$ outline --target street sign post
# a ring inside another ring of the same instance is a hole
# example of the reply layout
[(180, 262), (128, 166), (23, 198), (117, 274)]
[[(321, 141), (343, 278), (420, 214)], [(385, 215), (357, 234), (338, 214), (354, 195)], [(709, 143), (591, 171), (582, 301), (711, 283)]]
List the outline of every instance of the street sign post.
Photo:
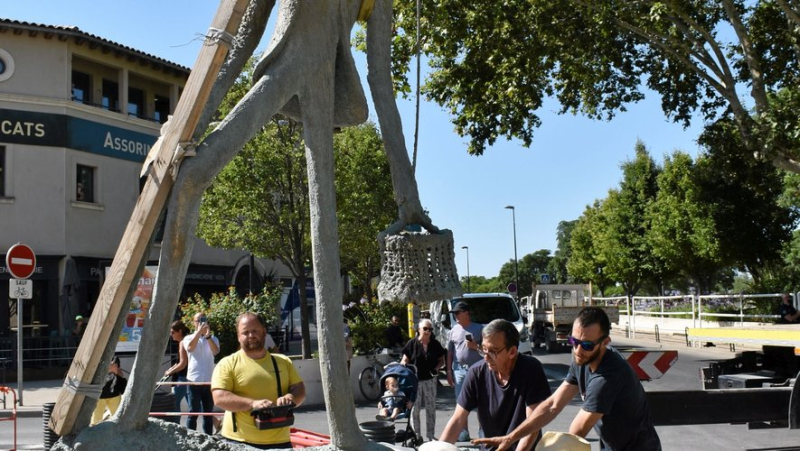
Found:
[(14, 278), (10, 282), (10, 286), (9, 297), (16, 298), (17, 302), (16, 308), (17, 324), (17, 384), (18, 400), (19, 406), (23, 406), (23, 307), (22, 299), (32, 299), (32, 281), (26, 280), (34, 273), (36, 266), (36, 257), (34, 251), (28, 246), (21, 243), (17, 243), (9, 248), (6, 254), (6, 268)]

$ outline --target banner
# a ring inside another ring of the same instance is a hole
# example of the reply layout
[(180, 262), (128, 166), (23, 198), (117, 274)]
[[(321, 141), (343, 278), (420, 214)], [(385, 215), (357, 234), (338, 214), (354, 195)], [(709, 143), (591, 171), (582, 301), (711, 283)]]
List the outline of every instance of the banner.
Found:
[(144, 270), (142, 276), (139, 280), (127, 315), (116, 347), (116, 352), (137, 352), (145, 319), (147, 316), (151, 301), (158, 268), (157, 266), (147, 266)]

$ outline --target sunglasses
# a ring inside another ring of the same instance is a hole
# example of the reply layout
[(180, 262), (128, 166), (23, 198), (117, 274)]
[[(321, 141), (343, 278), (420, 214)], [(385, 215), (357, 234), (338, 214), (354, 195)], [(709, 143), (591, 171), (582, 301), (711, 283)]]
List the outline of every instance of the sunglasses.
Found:
[(424, 331), (433, 331), (433, 328), (429, 327), (422, 327), (421, 330)]
[(568, 343), (574, 348), (580, 346), (583, 350), (588, 351), (593, 351), (596, 345), (600, 344), (604, 341), (607, 336), (603, 336), (597, 341), (582, 341), (572, 336), (568, 336)]

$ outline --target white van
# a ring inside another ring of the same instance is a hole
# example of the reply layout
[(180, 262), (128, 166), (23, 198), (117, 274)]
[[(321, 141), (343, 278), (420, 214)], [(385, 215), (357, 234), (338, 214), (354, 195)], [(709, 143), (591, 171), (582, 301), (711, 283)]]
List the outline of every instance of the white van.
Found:
[(527, 320), (521, 313), (513, 297), (503, 293), (472, 293), (444, 301), (436, 301), (430, 304), (430, 318), (433, 323), (436, 336), (445, 348), (451, 328), (456, 323), (455, 318), (451, 311), (453, 306), (461, 300), (469, 304), (471, 321), (485, 326), (494, 319), (505, 319), (514, 324), (520, 333), (519, 353), (530, 354), (532, 349), (529, 339)]

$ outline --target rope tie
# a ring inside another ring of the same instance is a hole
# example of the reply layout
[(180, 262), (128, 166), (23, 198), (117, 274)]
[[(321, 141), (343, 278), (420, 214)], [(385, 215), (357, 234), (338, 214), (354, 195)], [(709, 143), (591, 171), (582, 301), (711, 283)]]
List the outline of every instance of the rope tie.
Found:
[(94, 399), (99, 399), (102, 391), (103, 384), (95, 384), (85, 383), (74, 377), (68, 376), (65, 380), (63, 386), (65, 388), (73, 394), (79, 394)]
[(178, 143), (175, 150), (173, 154), (170, 170), (174, 180), (177, 176), (180, 165), (184, 159), (183, 158), (196, 156), (196, 143), (192, 141)]
[(226, 31), (218, 28), (210, 27), (208, 32), (205, 38), (205, 45), (212, 45), (216, 44), (223, 43), (229, 48), (233, 45), (234, 36)]

